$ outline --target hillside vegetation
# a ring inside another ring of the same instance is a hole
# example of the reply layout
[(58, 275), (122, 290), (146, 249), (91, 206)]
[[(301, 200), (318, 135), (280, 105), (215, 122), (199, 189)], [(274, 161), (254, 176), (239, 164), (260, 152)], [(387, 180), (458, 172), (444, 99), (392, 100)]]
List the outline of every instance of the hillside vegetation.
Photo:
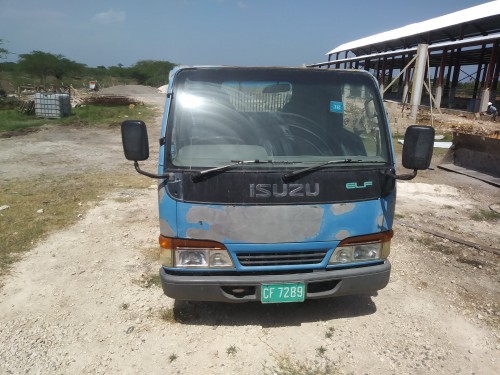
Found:
[[(0, 138), (10, 137), (14, 135), (24, 134), (29, 129), (47, 124), (58, 125), (87, 125), (96, 126), (118, 124), (121, 120), (130, 116), (151, 118), (152, 110), (144, 106), (129, 105), (129, 101), (111, 102), (105, 100), (99, 101), (85, 101), (92, 98), (92, 94), (89, 89), (89, 81), (97, 81), (100, 88), (124, 84), (137, 84), (157, 87), (167, 84), (169, 72), (175, 65), (168, 61), (142, 60), (129, 67), (120, 65), (108, 67), (103, 66), (89, 67), (84, 64), (70, 60), (61, 55), (56, 55), (41, 51), (34, 51), (28, 54), (20, 54), (17, 62), (6, 62), (0, 63)], [(35, 115), (33, 96), (34, 91), (60, 92), (68, 92), (70, 87), (77, 90), (71, 90), (72, 96), (72, 110), (69, 116), (58, 119), (45, 119)], [(0, 61), (5, 60), (10, 53), (3, 46), (0, 38)], [(20, 92), (24, 95), (11, 95)]]
[[(105, 66), (89, 67), (84, 64), (70, 60), (62, 55), (57, 55), (41, 51), (33, 51), (28, 54), (20, 54), (17, 62), (6, 62), (0, 63), (0, 96), (15, 92), (20, 86), (34, 86), (49, 90), (53, 88), (72, 86), (77, 89), (88, 87), (89, 81), (97, 81), (100, 87), (107, 87), (119, 84), (139, 84), (158, 87), (164, 85), (168, 82), (168, 74), (175, 64), (169, 61), (149, 60), (142, 60), (129, 67), (119, 64), (115, 66)], [(6, 56), (4, 49), (0, 59)]]

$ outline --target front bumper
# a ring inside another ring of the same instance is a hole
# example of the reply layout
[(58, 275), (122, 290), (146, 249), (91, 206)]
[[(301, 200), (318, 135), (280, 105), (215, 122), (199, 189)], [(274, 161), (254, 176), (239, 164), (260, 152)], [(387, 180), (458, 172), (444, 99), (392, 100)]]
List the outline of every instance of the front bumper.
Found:
[(325, 298), (346, 295), (371, 293), (384, 288), (388, 283), (390, 275), (391, 265), (387, 259), (383, 264), (346, 269), (323, 270), (307, 273), (297, 273), (273, 275), (233, 275), (229, 276), (209, 275), (184, 275), (167, 273), (164, 268), (160, 268), (160, 275), (163, 291), (169, 297), (180, 300), (232, 302), (236, 303), (240, 302), (261, 301), (261, 284), (296, 282), (304, 282), (306, 289), (306, 299)]

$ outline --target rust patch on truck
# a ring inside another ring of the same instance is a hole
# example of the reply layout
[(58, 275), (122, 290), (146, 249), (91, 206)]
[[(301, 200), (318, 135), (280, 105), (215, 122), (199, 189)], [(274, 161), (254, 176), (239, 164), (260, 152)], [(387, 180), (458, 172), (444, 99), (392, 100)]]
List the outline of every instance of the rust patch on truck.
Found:
[(334, 215), (338, 216), (339, 215), (346, 214), (344, 213), (350, 212), (355, 209), (356, 205), (357, 204), (351, 203), (341, 203), (339, 204), (334, 204), (331, 209)]
[(276, 206), (254, 207), (229, 206), (222, 209), (207, 207), (193, 207), (188, 211), (186, 218), (189, 223), (198, 223), (201, 228), (189, 228), (186, 234), (192, 238), (208, 238), (219, 241), (228, 240), (249, 243), (268, 243), (291, 242), (300, 242), (317, 236), (321, 227), (324, 210), (318, 206)]
[(350, 236), (350, 232), (347, 230), (341, 230), (336, 234), (335, 238), (338, 240), (342, 240), (349, 237)]
[(166, 220), (160, 219), (160, 233), (164, 236), (170, 237), (174, 237), (175, 235), (174, 231)]

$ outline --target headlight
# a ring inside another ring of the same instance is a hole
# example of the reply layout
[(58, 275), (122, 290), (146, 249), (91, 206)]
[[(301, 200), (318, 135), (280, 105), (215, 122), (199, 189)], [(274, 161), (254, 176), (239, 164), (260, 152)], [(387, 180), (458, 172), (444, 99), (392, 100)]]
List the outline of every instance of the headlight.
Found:
[(206, 250), (186, 249), (182, 250), (176, 249), (174, 251), (175, 267), (208, 267), (208, 261), (207, 257)]
[(234, 268), (232, 260), (227, 250), (223, 244), (213, 241), (206, 241), (182, 239), (177, 239), (160, 236), (159, 240), (161, 248), (160, 253), (160, 260), (163, 266), (167, 267), (184, 268)]
[(390, 241), (393, 235), (393, 230), (377, 234), (355, 237), (347, 238), (340, 242), (340, 243), (334, 251), (329, 261), (329, 264), (339, 264), (374, 260), (385, 259), (390, 255)]

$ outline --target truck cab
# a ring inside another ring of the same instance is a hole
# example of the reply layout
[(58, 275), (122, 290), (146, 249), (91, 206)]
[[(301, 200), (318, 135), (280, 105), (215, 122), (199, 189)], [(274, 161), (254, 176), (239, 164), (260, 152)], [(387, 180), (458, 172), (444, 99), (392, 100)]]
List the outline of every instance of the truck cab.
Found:
[(167, 296), (181, 300), (278, 303), (299, 302), (309, 299), (374, 292), (385, 287), (389, 281), (391, 266), (389, 259), (396, 195), (396, 178), (413, 178), (417, 170), (428, 168), (432, 152), (433, 128), (420, 126), (410, 127), (405, 138), (402, 166), (414, 170), (413, 174), (396, 176), (396, 162), (389, 125), (377, 83), (366, 71), (307, 68), (249, 67), (181, 67), (171, 71), (162, 126), (157, 175), (141, 170), (138, 161), (147, 159), (149, 146), (145, 123), (138, 121), (126, 121), (121, 125), (125, 156), (134, 162), (138, 172), (158, 179), (159, 233), (162, 287)]

